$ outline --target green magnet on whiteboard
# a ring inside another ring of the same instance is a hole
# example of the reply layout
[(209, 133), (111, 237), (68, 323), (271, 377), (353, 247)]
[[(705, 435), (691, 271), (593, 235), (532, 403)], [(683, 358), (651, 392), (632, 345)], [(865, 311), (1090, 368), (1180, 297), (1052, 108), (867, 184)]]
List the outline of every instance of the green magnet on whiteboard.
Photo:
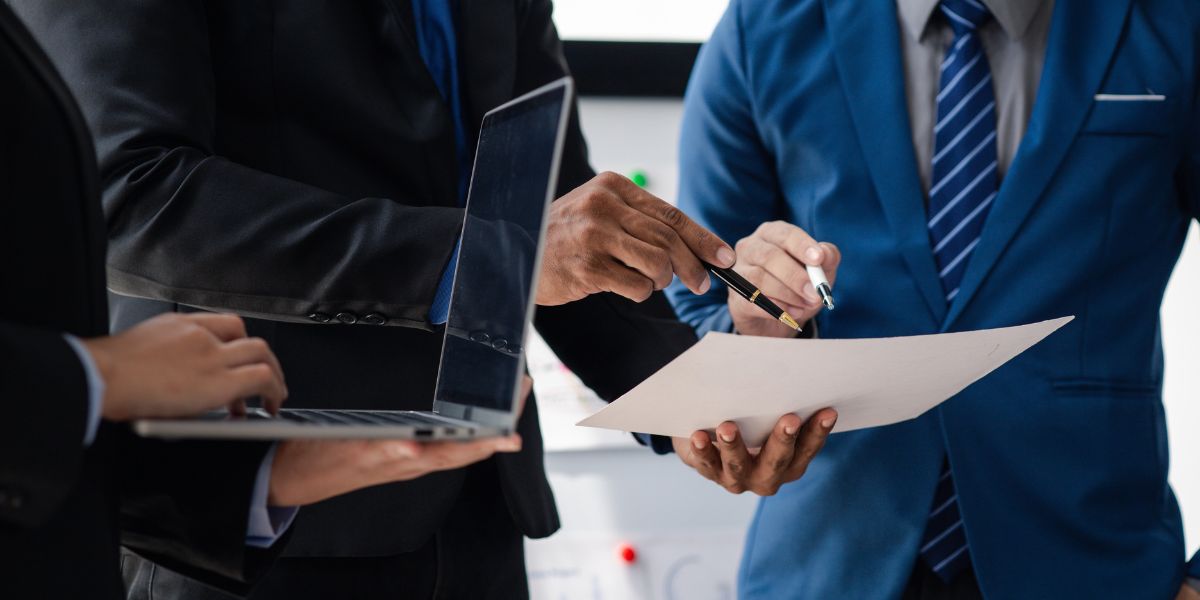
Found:
[(648, 179), (647, 175), (644, 171), (639, 169), (631, 172), (629, 176), (630, 180), (640, 187), (644, 187), (648, 184)]

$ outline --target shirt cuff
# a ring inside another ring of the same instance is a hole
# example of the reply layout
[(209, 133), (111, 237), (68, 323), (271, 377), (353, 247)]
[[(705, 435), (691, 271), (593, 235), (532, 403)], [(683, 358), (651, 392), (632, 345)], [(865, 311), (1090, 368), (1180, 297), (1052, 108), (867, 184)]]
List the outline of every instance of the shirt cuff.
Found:
[(444, 270), (428, 314), (431, 325), (441, 325), (448, 321), (449, 306), (452, 293), (461, 240), (459, 240), (454, 249), (447, 265)]
[(268, 506), (268, 498), (271, 468), (277, 445), (272, 445), (259, 467), (252, 496), (247, 529), (246, 545), (258, 548), (269, 548), (287, 531), (298, 512), (298, 507), (276, 507)]
[(731, 315), (727, 307), (723, 305), (716, 308), (713, 312), (696, 323), (694, 328), (698, 338), (703, 338), (707, 333), (712, 332), (734, 333), (734, 326)]
[(674, 451), (671, 438), (666, 436), (641, 433), (632, 433), (633, 437), (641, 444), (648, 447), (657, 454), (662, 455), (669, 454)]
[(88, 447), (94, 442), (100, 422), (103, 408), (102, 403), (105, 390), (105, 383), (91, 355), (77, 337), (64, 333), (64, 339), (77, 355), (84, 369), (88, 387), (88, 408), (85, 432), (83, 443), (84, 447)]

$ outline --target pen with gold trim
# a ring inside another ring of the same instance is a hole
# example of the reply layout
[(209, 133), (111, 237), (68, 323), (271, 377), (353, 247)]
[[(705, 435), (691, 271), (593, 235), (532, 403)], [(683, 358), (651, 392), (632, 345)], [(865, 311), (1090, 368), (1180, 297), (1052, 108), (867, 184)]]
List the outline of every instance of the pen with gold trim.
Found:
[(720, 268), (705, 262), (705, 267), (714, 275), (726, 285), (747, 300), (764, 310), (774, 318), (797, 331), (802, 331), (800, 324), (789, 314), (762, 294), (760, 290), (740, 275), (731, 269)]

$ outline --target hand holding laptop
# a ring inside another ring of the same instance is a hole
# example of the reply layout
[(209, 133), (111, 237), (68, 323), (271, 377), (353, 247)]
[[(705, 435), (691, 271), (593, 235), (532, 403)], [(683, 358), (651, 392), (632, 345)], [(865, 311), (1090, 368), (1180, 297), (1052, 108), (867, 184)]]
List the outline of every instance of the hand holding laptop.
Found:
[[(272, 506), (302, 506), (371, 486), (415, 479), (434, 472), (457, 469), (486, 459), (497, 453), (514, 453), (520, 451), (522, 440), (516, 433), (501, 437), (492, 437), (469, 441), (419, 442), (408, 440), (291, 440), (280, 442), (275, 454), (269, 487), (268, 504)], [(532, 389), (532, 380), (524, 375), (521, 385), (522, 395), (515, 412), (521, 413)]]

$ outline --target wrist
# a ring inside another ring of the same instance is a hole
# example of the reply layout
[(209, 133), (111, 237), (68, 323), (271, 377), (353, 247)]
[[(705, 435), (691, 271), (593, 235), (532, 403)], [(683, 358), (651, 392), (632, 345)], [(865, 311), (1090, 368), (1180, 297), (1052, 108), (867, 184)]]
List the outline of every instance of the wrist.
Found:
[(116, 380), (115, 365), (109, 349), (109, 338), (93, 338), (80, 341), (88, 353), (101, 377), (106, 383), (105, 389), (101, 399), (101, 415), (105, 420), (114, 421), (125, 421), (133, 418), (116, 393), (117, 384)]

